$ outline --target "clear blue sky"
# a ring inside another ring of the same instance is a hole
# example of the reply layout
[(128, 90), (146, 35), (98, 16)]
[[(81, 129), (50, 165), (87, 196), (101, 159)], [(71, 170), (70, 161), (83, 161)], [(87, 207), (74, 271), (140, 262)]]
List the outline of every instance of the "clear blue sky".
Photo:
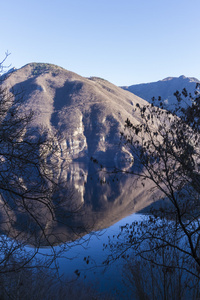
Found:
[(178, 76), (182, 75), (200, 78), (200, 40), (199, 36), (200, 22), (200, 0), (94, 0), (5, 0), (0, 3), (1, 19), (1, 35), (0, 58), (2, 58), (7, 49), (11, 54), (7, 62), (18, 68), (30, 62), (46, 62), (55, 64), (86, 77), (95, 76), (104, 78), (117, 85), (129, 85), (137, 83), (156, 81), (169, 76)]

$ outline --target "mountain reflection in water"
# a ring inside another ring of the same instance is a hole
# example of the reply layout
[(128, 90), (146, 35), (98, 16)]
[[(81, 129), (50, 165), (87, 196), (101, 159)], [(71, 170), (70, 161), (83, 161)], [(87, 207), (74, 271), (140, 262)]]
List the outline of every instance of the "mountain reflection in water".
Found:
[(87, 164), (78, 162), (70, 165), (61, 175), (67, 182), (67, 189), (60, 190), (56, 192), (52, 201), (53, 205), (52, 207), (53, 213), (46, 207), (33, 207), (34, 212), (37, 216), (38, 223), (26, 213), (10, 210), (9, 214), (13, 216), (6, 223), (6, 214), (2, 206), (0, 218), (5, 221), (1, 223), (1, 232), (11, 237), (28, 241), (28, 244), (33, 246), (37, 245), (44, 247), (53, 246), (64, 243), (68, 241), (74, 241), (92, 231), (97, 231), (108, 227), (125, 217), (146, 207), (152, 202), (152, 195), (148, 192), (148, 183), (144, 188), (139, 180), (135, 186), (133, 176), (121, 173), (119, 174), (109, 174), (109, 170), (104, 169), (100, 170), (92, 161)]

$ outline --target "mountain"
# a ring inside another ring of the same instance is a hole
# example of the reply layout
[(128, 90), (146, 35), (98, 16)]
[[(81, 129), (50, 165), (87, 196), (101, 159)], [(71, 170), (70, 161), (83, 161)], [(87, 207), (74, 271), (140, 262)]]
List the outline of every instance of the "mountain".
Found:
[(31, 109), (35, 112), (33, 126), (45, 126), (52, 130), (59, 130), (63, 138), (63, 142), (60, 146), (63, 153), (67, 154), (67, 158), (72, 160), (77, 159), (87, 160), (93, 157), (101, 161), (111, 162), (115, 164), (129, 155), (120, 144), (120, 133), (123, 129), (127, 117), (133, 120), (132, 112), (136, 103), (145, 104), (144, 100), (118, 87), (103, 79), (95, 77), (85, 78), (55, 65), (39, 63), (30, 63), (20, 69), (12, 71), (6, 81), (6, 84), (16, 92), (23, 91), (24, 97), (24, 109)]
[[(128, 86), (123, 86), (122, 88), (146, 100), (151, 103), (152, 101), (152, 97), (158, 98), (160, 95), (166, 108), (173, 108), (174, 104), (176, 103), (176, 99), (174, 95), (174, 94), (177, 90), (181, 92), (185, 87), (189, 94), (190, 93), (193, 94), (196, 86), (196, 83), (200, 83), (198, 79), (191, 77), (186, 77), (182, 75), (183, 76), (177, 77), (169, 77), (159, 81), (155, 82), (147, 83), (143, 84), (139, 84)], [(154, 103), (158, 105), (159, 105), (158, 101)]]

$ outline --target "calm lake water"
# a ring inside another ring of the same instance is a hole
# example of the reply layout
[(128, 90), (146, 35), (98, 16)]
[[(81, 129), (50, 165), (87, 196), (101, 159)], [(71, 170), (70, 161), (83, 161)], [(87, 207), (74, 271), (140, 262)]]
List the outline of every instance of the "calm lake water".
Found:
[[(122, 269), (124, 261), (120, 259), (106, 268), (103, 262), (111, 252), (107, 249), (104, 249), (104, 244), (108, 244), (108, 237), (116, 236), (120, 231), (121, 226), (133, 223), (131, 222), (140, 220), (145, 216), (135, 213), (124, 218), (108, 228), (87, 235), (80, 239), (80, 245), (78, 241), (66, 244), (71, 247), (62, 254), (63, 258), (58, 258), (59, 270), (59, 274), (63, 276), (63, 280), (65, 277), (67, 281), (76, 280), (83, 282), (87, 286), (92, 287), (100, 293), (106, 293), (113, 296), (114, 299), (129, 299), (129, 292), (123, 282), (123, 274)], [(46, 248), (40, 250), (40, 253), (45, 254), (45, 253), (50, 254), (50, 249)], [(89, 256), (89, 263), (87, 264), (84, 258)], [(78, 269), (81, 275), (78, 277), (75, 272)], [(59, 251), (59, 246), (56, 247)]]
[[(93, 163), (86, 167), (84, 164), (72, 164), (67, 175), (68, 186), (71, 186), (73, 193), (72, 201), (74, 198), (76, 203), (82, 204), (82, 213), (73, 215), (68, 224), (70, 226), (62, 227), (60, 230), (65, 233), (64, 238), (67, 249), (63, 254), (64, 258), (59, 258), (59, 274), (63, 274), (69, 280), (82, 280), (86, 285), (93, 286), (98, 292), (105, 292), (112, 295), (116, 299), (128, 299), (128, 292), (122, 281), (123, 277), (122, 271), (123, 259), (120, 260), (108, 267), (102, 264), (109, 254), (109, 249), (104, 249), (103, 245), (108, 243), (108, 236), (112, 237), (120, 232), (120, 227), (128, 223), (141, 219), (141, 215), (135, 213), (147, 206), (150, 202), (149, 195), (143, 191), (139, 183), (135, 186), (133, 177), (122, 174), (109, 174), (109, 170), (104, 170), (100, 172), (96, 169)], [(82, 237), (71, 243), (68, 239), (76, 239), (76, 231), (79, 226), (86, 229), (79, 233)], [(42, 249), (42, 253), (48, 253), (48, 248)], [(79, 277), (74, 273), (77, 269), (80, 273)], [(89, 257), (89, 264), (83, 259)], [(68, 228), (73, 228), (75, 235)], [(57, 228), (55, 232), (59, 232)], [(60, 246), (57, 246), (58, 251)]]
[[(34, 211), (43, 225), (43, 232), (37, 224), (33, 224), (31, 219), (17, 212), (12, 212), (14, 221), (9, 232), (10, 237), (18, 236), (20, 240), (29, 241), (28, 249), (34, 248), (35, 240), (39, 238), (41, 248), (38, 257), (52, 253), (50, 245), (54, 247), (55, 251), (65, 248), (57, 262), (59, 266), (59, 274), (69, 281), (76, 280), (83, 281), (85, 285), (93, 286), (98, 292), (106, 292), (114, 297), (114, 299), (128, 299), (128, 292), (122, 281), (122, 268), (123, 260), (119, 260), (107, 268), (104, 267), (103, 262), (109, 254), (109, 249), (103, 250), (103, 245), (108, 243), (108, 238), (118, 234), (121, 226), (141, 218), (141, 214), (135, 214), (153, 202), (151, 196), (139, 181), (135, 184), (133, 176), (129, 176), (124, 173), (113, 174), (109, 169), (99, 169), (92, 161), (87, 164), (79, 163), (71, 164), (67, 170), (60, 175), (67, 181), (67, 188), (58, 191), (53, 200), (53, 219), (46, 207), (38, 208)], [(89, 264), (86, 263), (85, 257), (89, 257)], [(81, 276), (76, 275), (75, 270), (79, 271)], [(34, 232), (33, 237), (29, 232)], [(28, 227), (23, 225), (28, 223)], [(57, 206), (58, 201), (60, 206)]]
[[(78, 163), (73, 163), (64, 175), (68, 183), (67, 188), (55, 195), (55, 199), (63, 199), (61, 208), (57, 209), (55, 205), (55, 215), (56, 222), (51, 222), (49, 216), (45, 222), (45, 233), (49, 238), (51, 245), (53, 245), (56, 252), (64, 249), (61, 256), (57, 261), (59, 267), (58, 271), (63, 280), (69, 282), (73, 281), (76, 289), (79, 281), (83, 285), (91, 287), (98, 293), (102, 294), (106, 293), (114, 299), (134, 299), (132, 293), (125, 283), (126, 278), (123, 275), (124, 258), (119, 259), (114, 263), (106, 267), (103, 263), (110, 253), (109, 247), (104, 250), (104, 244), (108, 244), (108, 238), (118, 235), (121, 226), (146, 218), (141, 212), (153, 202), (159, 199), (159, 195), (150, 193), (149, 191), (151, 186), (147, 182), (144, 188), (139, 179), (135, 185), (135, 178), (124, 173), (114, 174), (108, 170), (100, 170), (92, 163), (87, 165)], [(40, 250), (38, 257), (52, 253), (52, 249), (49, 249), (48, 241), (40, 234), (40, 242), (43, 247)], [(155, 273), (155, 281), (159, 284), (161, 293), (164, 291), (162, 286), (163, 282), (158, 274), (164, 274), (158, 270)], [(170, 276), (170, 282), (175, 282), (171, 285), (172, 290), (176, 290), (176, 274)], [(150, 279), (148, 271), (144, 268), (141, 274), (145, 274), (144, 278), (144, 282)], [(185, 294), (187, 297), (182, 299), (191, 299), (191, 291), (190, 287)], [(185, 286), (184, 281), (187, 277), (185, 274), (182, 278), (181, 289)], [(186, 282), (193, 282), (191, 278)], [(69, 208), (73, 208), (71, 214)], [(149, 286), (146, 292), (149, 293)], [(139, 277), (142, 282), (143, 277)], [(168, 293), (171, 295), (172, 291)]]

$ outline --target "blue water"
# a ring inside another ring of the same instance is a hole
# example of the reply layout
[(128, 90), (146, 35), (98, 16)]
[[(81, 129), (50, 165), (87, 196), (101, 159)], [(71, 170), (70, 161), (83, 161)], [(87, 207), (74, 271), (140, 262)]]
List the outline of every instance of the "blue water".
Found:
[[(108, 236), (112, 237), (120, 232), (120, 227), (128, 223), (129, 224), (137, 220), (141, 220), (142, 215), (136, 214), (132, 214), (106, 229), (96, 232), (91, 233), (82, 238), (74, 243), (68, 243), (66, 246), (70, 248), (62, 253), (62, 257), (57, 260), (59, 268), (59, 275), (62, 276), (63, 280), (68, 279), (66, 281), (79, 280), (92, 287), (100, 293), (106, 293), (112, 295), (116, 299), (128, 299), (128, 292), (122, 281), (122, 273), (123, 259), (120, 259), (105, 268), (103, 262), (110, 253), (109, 249), (104, 249), (104, 244), (108, 244)], [(46, 249), (40, 249), (40, 254), (50, 254), (52, 250), (44, 248)], [(58, 246), (54, 248), (59, 251), (62, 246)], [(81, 273), (78, 277), (75, 272), (77, 270)], [(89, 263), (87, 264), (84, 258), (89, 258)]]

